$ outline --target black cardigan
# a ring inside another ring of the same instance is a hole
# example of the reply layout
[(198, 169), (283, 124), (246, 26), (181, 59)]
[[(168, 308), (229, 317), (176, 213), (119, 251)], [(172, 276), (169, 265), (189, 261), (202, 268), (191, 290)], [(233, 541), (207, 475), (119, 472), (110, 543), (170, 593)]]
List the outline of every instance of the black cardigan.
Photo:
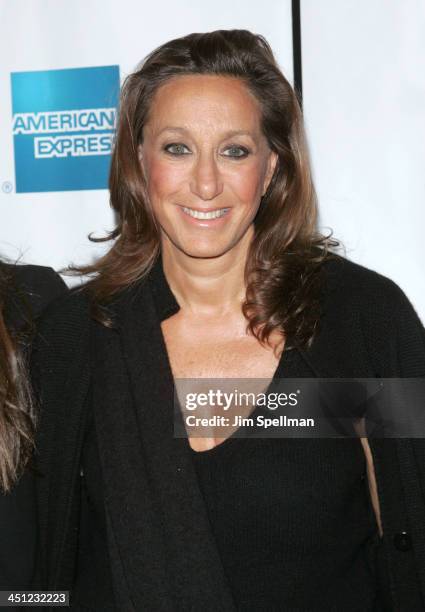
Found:
[[(28, 588), (32, 577), (36, 537), (36, 509), (33, 472), (29, 467), (9, 494), (0, 494), (0, 589), (19, 589)], [(52, 269), (32, 265), (18, 266), (1, 263), (7, 274), (11, 277), (10, 288), (4, 308), (4, 317), (8, 331), (13, 335), (18, 333), (25, 338), (25, 345), (30, 339), (27, 335), (30, 328), (47, 304), (66, 291), (66, 285)]]
[[(173, 438), (172, 399), (160, 382), (170, 375), (157, 309), (158, 299), (163, 313), (177, 313), (178, 307), (158, 262), (148, 279), (123, 292), (109, 308), (116, 324), (112, 330), (90, 320), (88, 299), (84, 292), (76, 292), (60, 301), (43, 318), (33, 360), (34, 381), (41, 393), (42, 410), (38, 442), (38, 466), (43, 476), (38, 483), (40, 542), (36, 585), (45, 588), (72, 588), (77, 550), (80, 495), (79, 467), (88, 405), (92, 397), (105, 486), (106, 518), (115, 603), (120, 612), (135, 610), (234, 610), (208, 524), (187, 445)], [(320, 330), (311, 348), (300, 353), (314, 374), (321, 377), (425, 377), (425, 331), (413, 307), (399, 287), (388, 278), (341, 258), (325, 263), (326, 278)], [(393, 609), (411, 612), (425, 609), (425, 443), (422, 439), (372, 440), (371, 445), (377, 478), (384, 534), (383, 549), (389, 566)], [(127, 447), (117, 446), (117, 439), (128, 439)]]

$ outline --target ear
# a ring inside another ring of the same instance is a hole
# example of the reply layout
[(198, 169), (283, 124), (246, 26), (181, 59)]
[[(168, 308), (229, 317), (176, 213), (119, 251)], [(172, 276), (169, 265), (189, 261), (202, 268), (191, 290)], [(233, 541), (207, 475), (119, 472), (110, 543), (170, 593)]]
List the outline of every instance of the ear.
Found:
[(270, 151), (269, 156), (267, 163), (267, 168), (263, 184), (263, 191), (262, 195), (263, 197), (267, 190), (274, 173), (278, 160), (278, 155), (275, 151)]

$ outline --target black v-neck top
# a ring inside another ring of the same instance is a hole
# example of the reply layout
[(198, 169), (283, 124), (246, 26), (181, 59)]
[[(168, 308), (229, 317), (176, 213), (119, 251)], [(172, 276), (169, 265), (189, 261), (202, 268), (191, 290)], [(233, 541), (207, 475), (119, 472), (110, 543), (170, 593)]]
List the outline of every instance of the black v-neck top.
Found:
[[(380, 609), (376, 555), (379, 543), (375, 519), (369, 496), (364, 455), (359, 439), (283, 439), (250, 437), (248, 431), (246, 437), (232, 436), (211, 450), (191, 453), (214, 536), (238, 610), (248, 611), (285, 610), (367, 611)], [(282, 358), (274, 378), (312, 377), (312, 372), (295, 349)]]
[[(232, 437), (207, 452), (190, 451), (213, 536), (236, 609), (256, 612), (268, 610), (345, 612), (381, 610), (376, 559), (379, 542), (375, 519), (369, 498), (364, 454), (359, 439), (265, 439)], [(81, 463), (82, 493), (78, 563), (73, 593), (74, 605), (92, 599), (106, 611), (114, 609), (112, 588), (97, 593), (96, 584), (112, 585), (108, 551), (107, 527), (97, 434), (87, 396), (89, 420)], [(165, 279), (161, 266), (157, 264), (148, 279), (158, 316), (158, 323), (178, 311), (178, 305)], [(314, 373), (298, 351), (294, 349), (283, 353), (274, 378), (313, 377)], [(197, 580), (195, 566), (192, 580)], [(157, 384), (168, 384), (162, 380)]]

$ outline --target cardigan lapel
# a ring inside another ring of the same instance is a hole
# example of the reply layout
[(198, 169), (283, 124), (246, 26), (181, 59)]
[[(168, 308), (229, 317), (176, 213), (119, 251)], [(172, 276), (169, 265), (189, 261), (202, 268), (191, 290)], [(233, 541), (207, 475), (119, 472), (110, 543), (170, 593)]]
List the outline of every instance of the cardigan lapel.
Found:
[[(71, 307), (61, 314), (68, 325), (63, 332), (56, 319), (59, 332), (52, 326), (38, 332), (31, 358), (32, 383), (42, 407), (36, 441), (37, 494), (39, 531), (38, 560), (33, 584), (38, 588), (59, 589), (68, 584), (66, 576), (72, 576), (74, 571), (74, 559), (64, 558), (65, 543), (70, 534), (72, 507), (78, 481), (78, 468), (83, 441), (85, 416), (84, 405), (90, 381), (90, 369), (87, 360), (89, 349), (88, 341), (89, 335), (88, 303), (83, 299), (73, 302), (68, 302)], [(63, 507), (64, 511), (58, 514), (57, 509)], [(67, 335), (69, 330), (73, 330), (72, 336)], [(66, 426), (66, 436), (62, 435)]]
[(120, 331), (97, 329), (96, 354), (95, 419), (105, 482), (107, 508), (134, 609), (177, 610), (233, 610), (234, 607), (216, 546), (213, 540), (205, 508), (192, 463), (187, 440), (173, 438), (174, 398), (173, 379), (158, 318), (149, 285), (145, 283), (126, 293), (115, 309)]

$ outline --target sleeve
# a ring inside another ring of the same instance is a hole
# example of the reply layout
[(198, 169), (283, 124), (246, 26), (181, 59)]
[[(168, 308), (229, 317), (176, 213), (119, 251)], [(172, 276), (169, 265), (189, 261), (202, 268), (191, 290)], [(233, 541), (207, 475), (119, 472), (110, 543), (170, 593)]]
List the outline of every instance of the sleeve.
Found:
[(399, 289), (399, 306), (394, 327), (397, 331), (397, 342), (399, 374), (400, 378), (418, 378), (416, 389), (410, 386), (411, 397), (402, 397), (406, 405), (415, 405), (415, 422), (416, 434), (414, 438), (397, 440), (397, 449), (411, 531), (413, 536), (417, 570), (421, 580), (422, 589), (425, 595), (425, 529), (423, 519), (425, 515), (425, 431), (423, 409), (425, 405), (425, 329), (414, 307), (401, 289)]
[(398, 287), (399, 295), (399, 305), (394, 321), (397, 332), (397, 352), (399, 375), (403, 378), (408, 378), (425, 377), (425, 329), (415, 309), (403, 291)]

